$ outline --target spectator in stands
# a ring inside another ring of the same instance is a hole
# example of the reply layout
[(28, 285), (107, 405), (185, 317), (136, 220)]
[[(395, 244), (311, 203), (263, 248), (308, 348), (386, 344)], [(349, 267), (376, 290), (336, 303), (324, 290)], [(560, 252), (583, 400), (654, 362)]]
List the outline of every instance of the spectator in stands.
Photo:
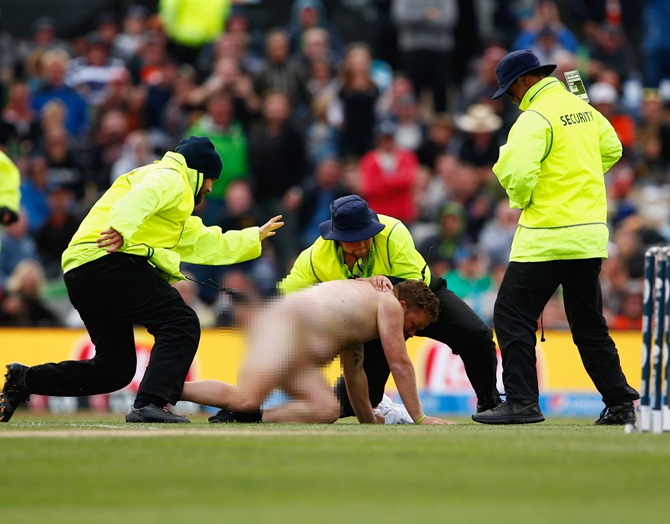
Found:
[(453, 120), (449, 114), (438, 113), (432, 115), (426, 134), (423, 139), (416, 152), (420, 164), (428, 168), (432, 174), (435, 172), (438, 155), (446, 153), (453, 138), (456, 130)]
[(126, 138), (121, 155), (112, 165), (110, 173), (110, 185), (121, 175), (128, 173), (137, 168), (144, 165), (150, 164), (154, 161), (160, 158), (155, 152), (155, 148), (148, 132), (142, 129), (131, 132)]
[(463, 207), (459, 203), (446, 201), (442, 206), (437, 221), (437, 232), (433, 235), (427, 237), (419, 245), (418, 250), (428, 262), (433, 274), (444, 275), (454, 266), (454, 259), (459, 248), (474, 243), (466, 234), (467, 224), (467, 216)]
[(95, 119), (93, 123), (94, 129), (99, 129), (100, 125), (99, 121), (104, 115), (113, 110), (124, 113), (129, 132), (145, 127), (145, 123), (142, 119), (144, 115), (144, 110), (146, 99), (146, 90), (142, 87), (137, 87), (133, 85), (130, 73), (127, 69), (123, 68), (114, 71), (110, 77), (109, 81), (105, 87), (98, 105), (96, 111)]
[(224, 196), (231, 181), (248, 178), (250, 172), (248, 142), (246, 133), (240, 121), (236, 119), (234, 113), (233, 98), (226, 90), (222, 89), (210, 94), (206, 102), (206, 112), (186, 131), (185, 136), (205, 136), (209, 138), (222, 159), (224, 166), (220, 177), (214, 185), (210, 194), (205, 197), (204, 206), (199, 212), (205, 223), (211, 225), (221, 212), (224, 206)]
[(644, 29), (641, 45), (644, 55), (644, 86), (658, 89), (662, 81), (670, 81), (670, 30), (670, 11), (667, 4), (664, 0), (649, 0), (642, 5)]
[(432, 96), (433, 112), (447, 112), (447, 89), (452, 73), (453, 52), (455, 45), (454, 31), (458, 21), (459, 11), (458, 2), (454, 0), (426, 0), (419, 2), (412, 0), (396, 0), (392, 6), (392, 12), (398, 33), (398, 44), (401, 54), (401, 62), (404, 70), (412, 81), (417, 99), (421, 97), (422, 91), (426, 88), (430, 89)]
[(499, 148), (502, 142), (498, 132), (502, 128), (503, 121), (488, 104), (475, 104), (467, 108), (466, 114), (458, 115), (455, 119), (455, 123), (459, 132), (452, 144), (452, 149), (462, 161), (477, 166), (485, 166), (490, 169), (498, 158)]
[(396, 129), (395, 138), (399, 147), (416, 152), (426, 136), (426, 123), (423, 118), (418, 100), (412, 95), (405, 95), (398, 100), (395, 118)]
[(92, 150), (92, 161), (90, 164), (90, 171), (92, 175), (92, 181), (95, 185), (98, 191), (105, 191), (109, 186), (111, 169), (114, 164), (122, 155), (125, 142), (129, 133), (128, 121), (125, 113), (116, 109), (112, 109), (101, 115), (99, 128), (96, 131), (94, 137), (95, 141)]
[(15, 72), (15, 68), (19, 60), (19, 55), (16, 41), (12, 33), (8, 30), (7, 25), (2, 17), (2, 13), (0, 13), (0, 89), (6, 83), (12, 82)]
[(69, 53), (70, 49), (69, 43), (64, 39), (58, 37), (56, 25), (54, 19), (49, 16), (43, 16), (36, 19), (32, 26), (32, 32), (27, 42), (19, 46), (18, 51), (19, 56), (18, 61), (24, 63), (32, 57), (39, 59), (43, 53), (55, 49), (61, 49)]
[(442, 205), (445, 201), (449, 200), (456, 171), (460, 166), (460, 162), (457, 156), (448, 152), (440, 153), (436, 158), (435, 169), (433, 176), (429, 179), (427, 189), (426, 187), (424, 197), (420, 202), (420, 217), (422, 221), (433, 224), (437, 223)]
[(34, 109), (39, 112), (50, 102), (54, 100), (59, 100), (66, 106), (66, 120), (65, 124), (68, 131), (72, 136), (82, 136), (89, 130), (88, 107), (82, 96), (72, 88), (66, 85), (64, 81), (66, 66), (70, 56), (62, 49), (54, 49), (44, 53), (40, 62), (40, 83), (39, 87), (32, 97), (32, 104)]
[(67, 65), (65, 79), (66, 84), (78, 91), (89, 104), (95, 107), (102, 101), (105, 88), (112, 78), (116, 71), (125, 67), (122, 60), (110, 56), (109, 44), (104, 41), (99, 34), (92, 32), (87, 35), (85, 42), (85, 54), (70, 60)]
[(39, 121), (38, 114), (34, 109), (31, 102), (31, 93), (27, 83), (21, 80), (16, 80), (9, 87), (6, 101), (2, 110), (2, 121), (11, 125), (17, 134), (20, 143), (20, 147), (25, 151), (29, 151), (35, 147), (39, 137)]
[(390, 121), (384, 121), (379, 124), (376, 132), (377, 138), (377, 147), (364, 155), (360, 160), (361, 184), (361, 195), (376, 212), (396, 218), (404, 222), (406, 226), (410, 226), (417, 218), (418, 213), (414, 199), (414, 193), (418, 178), (419, 170), (418, 160), (415, 154), (411, 151), (398, 146), (395, 139), (396, 125)]
[(640, 182), (661, 184), (665, 177), (665, 172), (670, 164), (670, 124), (667, 118), (667, 110), (658, 89), (646, 88), (643, 93), (640, 115), (640, 120), (636, 127), (638, 140), (639, 160), (637, 167), (637, 173)]
[(610, 328), (614, 330), (628, 330), (638, 332), (642, 330), (643, 296), (643, 291), (641, 283), (637, 280), (633, 280), (628, 282), (620, 302), (619, 308), (609, 324)]
[(492, 266), (500, 265), (505, 267), (508, 264), (512, 241), (518, 227), (518, 222), (521, 212), (519, 209), (511, 208), (507, 199), (502, 199), (496, 204), (493, 218), (484, 224), (479, 234), (478, 243), (489, 259)]
[(392, 78), (390, 88), (385, 91), (379, 98), (376, 104), (376, 110), (379, 120), (393, 119), (397, 113), (398, 109), (399, 100), (408, 95), (414, 95), (414, 88), (411, 80), (406, 74), (400, 71), (395, 71)]
[(467, 162), (461, 161), (453, 173), (447, 192), (451, 201), (459, 203), (465, 210), (467, 217), (466, 233), (475, 243), (478, 239), (480, 232), (485, 223), (492, 217), (495, 204), (493, 199), (483, 186), (481, 178), (481, 169)]
[(29, 218), (23, 207), (17, 214), (18, 217), (16, 221), (5, 226), (4, 233), (0, 238), (0, 289), (6, 289), (9, 278), (21, 261), (28, 259), (40, 260), (35, 241), (29, 232)]
[(21, 182), (21, 206), (25, 208), (30, 220), (28, 226), (31, 234), (35, 234), (47, 220), (50, 212), (48, 204), (48, 193), (49, 187), (47, 162), (44, 156), (37, 154), (27, 159), (27, 168), (23, 172), (23, 176)]
[(245, 73), (253, 76), (261, 71), (265, 65), (264, 53), (262, 47), (259, 55), (254, 54), (249, 48), (250, 44), (250, 35), (246, 33), (241, 33), (225, 32), (212, 44), (204, 49), (200, 55), (196, 64), (196, 68), (201, 78), (206, 78), (212, 74), (215, 65), (219, 58), (226, 57), (232, 58), (238, 63), (241, 70)]
[(251, 77), (241, 70), (238, 60), (231, 56), (222, 56), (217, 59), (213, 73), (199, 86), (191, 93), (189, 101), (192, 105), (197, 106), (203, 104), (209, 96), (218, 91), (224, 91), (229, 94), (233, 103), (234, 117), (241, 122), (247, 130), (251, 127), (252, 121), (260, 112), (261, 99), (256, 92)]
[(327, 20), (324, 6), (321, 0), (294, 0), (291, 10), (291, 17), (288, 28), (290, 39), (291, 49), (295, 52), (302, 50), (306, 51), (310, 44), (308, 33), (316, 28), (321, 29), (324, 33), (329, 47), (332, 52), (334, 60), (340, 60), (344, 51), (344, 41), (336, 27)]
[(41, 263), (47, 280), (57, 279), (62, 276), (61, 263), (61, 257), (81, 222), (81, 217), (77, 210), (74, 194), (67, 186), (57, 185), (49, 189), (48, 200), (50, 213), (46, 222), (36, 233), (35, 240)]
[(87, 179), (84, 167), (72, 150), (71, 141), (65, 129), (61, 127), (54, 127), (45, 130), (44, 142), (42, 154), (46, 160), (47, 174), (47, 183), (49, 187), (63, 186), (72, 191), (77, 202), (85, 207), (85, 195), (87, 188)]
[(192, 92), (196, 87), (196, 73), (192, 66), (188, 65), (181, 65), (177, 72), (177, 76), (174, 81), (174, 85), (169, 99), (159, 114), (158, 127), (152, 127), (150, 130), (157, 143), (173, 144), (178, 142), (180, 137), (184, 136), (186, 130), (193, 122), (193, 109), (189, 100)]
[(361, 43), (353, 43), (347, 48), (341, 69), (341, 88), (338, 93), (340, 116), (331, 116), (331, 124), (339, 129), (340, 137), (339, 151), (341, 156), (345, 158), (349, 156), (359, 158), (374, 148), (374, 131), (376, 123), (376, 105), (381, 93), (371, 76), (371, 64), (372, 58), (368, 46)]
[(149, 15), (149, 11), (145, 6), (138, 4), (130, 6), (126, 11), (121, 24), (121, 29), (119, 33), (115, 35), (112, 44), (112, 53), (123, 60), (126, 64), (130, 63), (134, 56), (137, 54), (143, 43), (144, 35), (148, 28), (147, 22)]
[(46, 279), (41, 264), (33, 259), (24, 259), (18, 264), (7, 280), (6, 287), (7, 292), (0, 301), (0, 325), (18, 327), (38, 327), (61, 326), (60, 317), (48, 307), (43, 297), (46, 287)]
[(570, 51), (561, 43), (558, 33), (549, 25), (545, 25), (538, 32), (532, 45), (528, 48), (533, 51), (540, 60), (543, 63), (556, 61), (556, 56), (562, 53)]
[(615, 87), (609, 83), (603, 82), (596, 82), (589, 87), (588, 93), (591, 104), (607, 118), (614, 128), (623, 146), (623, 159), (633, 160), (636, 152), (635, 148), (637, 140), (636, 133), (636, 125), (634, 119), (624, 111), (622, 111), (619, 100), (619, 95)]
[(249, 148), (252, 175), (251, 180), (255, 201), (263, 213), (282, 214), (286, 224), (281, 235), (271, 239), (277, 255), (278, 272), (286, 272), (291, 259), (298, 253), (297, 225), (295, 217), (302, 195), (301, 186), (306, 175), (307, 159), (303, 135), (290, 124), (291, 107), (288, 93), (271, 89), (264, 94), (262, 108), (263, 121), (261, 127), (251, 133)]
[(512, 46), (512, 50), (527, 49), (531, 49), (538, 46), (540, 40), (548, 35), (547, 30), (551, 32), (559, 46), (575, 54), (579, 47), (579, 42), (571, 30), (562, 22), (558, 8), (554, 0), (540, 0), (535, 3), (532, 17), (522, 22), (523, 28), (516, 38)]
[(475, 245), (465, 245), (458, 248), (454, 256), (454, 267), (443, 276), (448, 283), (449, 289), (465, 302), (487, 325), (491, 325), (493, 320), (493, 309), (497, 288), (487, 259), (484, 252)]
[(270, 89), (283, 91), (288, 95), (292, 110), (290, 115), (293, 122), (300, 125), (305, 125), (309, 111), (309, 105), (311, 101), (307, 87), (308, 74), (304, 67), (291, 56), (290, 37), (284, 29), (274, 29), (268, 32), (266, 39), (266, 53), (264, 67), (254, 76), (254, 86), (256, 93), (262, 94)]
[(133, 77), (133, 83), (145, 86), (150, 86), (160, 82), (160, 78), (162, 65), (170, 56), (168, 52), (168, 42), (164, 33), (156, 30), (149, 30), (143, 36), (143, 43), (128, 65)]
[(622, 82), (626, 81), (632, 73), (636, 70), (634, 57), (630, 48), (630, 44), (623, 29), (620, 25), (604, 22), (598, 28), (596, 34), (596, 38), (591, 44), (589, 48), (588, 73), (588, 77), (592, 79), (599, 79), (598, 76), (603, 69), (610, 69), (616, 72)]

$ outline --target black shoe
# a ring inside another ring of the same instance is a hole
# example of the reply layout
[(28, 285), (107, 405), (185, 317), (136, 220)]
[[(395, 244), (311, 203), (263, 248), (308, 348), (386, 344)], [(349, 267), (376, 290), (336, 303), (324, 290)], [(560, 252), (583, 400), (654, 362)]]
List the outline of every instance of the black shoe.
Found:
[(495, 407), (486, 411), (472, 415), (472, 419), (477, 422), (485, 424), (514, 424), (535, 423), (545, 421), (544, 417), (537, 402), (524, 402), (509, 400), (500, 403)]
[(126, 422), (133, 423), (190, 423), (190, 420), (183, 416), (173, 413), (167, 409), (152, 404), (139, 408), (131, 407), (125, 418)]
[(0, 422), (8, 422), (11, 418), (18, 406), (29, 400), (30, 395), (25, 382), (26, 373), (29, 367), (18, 363), (13, 363), (6, 366), (7, 370), (5, 377), (4, 386), (0, 398)]
[(635, 410), (632, 401), (621, 405), (608, 407), (602, 410), (599, 417), (595, 422), (595, 425), (618, 425), (635, 424), (636, 420)]
[(482, 400), (478, 399), (477, 406), (477, 414), (494, 408), (499, 405), (502, 401), (500, 394), (496, 392), (493, 396), (483, 398)]
[(207, 419), (211, 423), (226, 423), (235, 422), (235, 418), (233, 413), (227, 410), (223, 409)]
[(262, 423), (262, 410), (257, 410), (249, 412), (234, 412), (223, 409), (208, 419), (210, 423), (228, 423), (232, 422), (245, 423)]

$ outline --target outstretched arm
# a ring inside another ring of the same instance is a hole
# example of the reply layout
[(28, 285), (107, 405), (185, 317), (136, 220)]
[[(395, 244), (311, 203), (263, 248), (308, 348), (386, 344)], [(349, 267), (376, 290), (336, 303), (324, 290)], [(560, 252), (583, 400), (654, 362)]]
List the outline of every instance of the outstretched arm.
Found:
[(363, 368), (364, 352), (362, 345), (357, 345), (353, 347), (342, 351), (340, 357), (343, 368), (347, 393), (352, 407), (360, 423), (376, 423), (377, 421), (370, 403), (368, 391), (368, 384), (367, 377)]
[(260, 241), (261, 241), (270, 236), (274, 236), (276, 234), (276, 230), (280, 228), (284, 225), (284, 222), (281, 222), (282, 215), (277, 215), (271, 219), (259, 228), (259, 237)]

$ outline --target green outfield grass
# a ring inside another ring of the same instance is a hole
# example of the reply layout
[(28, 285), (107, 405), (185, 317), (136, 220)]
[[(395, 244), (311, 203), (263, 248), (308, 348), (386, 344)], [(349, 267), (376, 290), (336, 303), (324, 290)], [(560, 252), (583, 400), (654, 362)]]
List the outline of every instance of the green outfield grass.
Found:
[(621, 427), (595, 427), (592, 420), (553, 420), (530, 426), (482, 426), (461, 418), (456, 426), (361, 426), (351, 420), (328, 426), (302, 425), (209, 425), (204, 418), (194, 418), (193, 424), (174, 426), (125, 424), (120, 416), (81, 415), (65, 418), (18, 414), (9, 423), (0, 425), (0, 523), (111, 523), (326, 523), (570, 523), (662, 523), (670, 521), (670, 435), (624, 434)]

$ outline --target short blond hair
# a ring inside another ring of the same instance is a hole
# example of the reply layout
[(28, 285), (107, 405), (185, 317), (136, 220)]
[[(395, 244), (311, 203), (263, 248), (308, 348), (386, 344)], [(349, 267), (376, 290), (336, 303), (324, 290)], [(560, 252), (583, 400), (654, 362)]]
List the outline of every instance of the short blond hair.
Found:
[(398, 283), (394, 287), (397, 291), (398, 299), (406, 302), (408, 309), (425, 310), (431, 322), (435, 322), (439, 314), (439, 300), (424, 281), (411, 279)]

